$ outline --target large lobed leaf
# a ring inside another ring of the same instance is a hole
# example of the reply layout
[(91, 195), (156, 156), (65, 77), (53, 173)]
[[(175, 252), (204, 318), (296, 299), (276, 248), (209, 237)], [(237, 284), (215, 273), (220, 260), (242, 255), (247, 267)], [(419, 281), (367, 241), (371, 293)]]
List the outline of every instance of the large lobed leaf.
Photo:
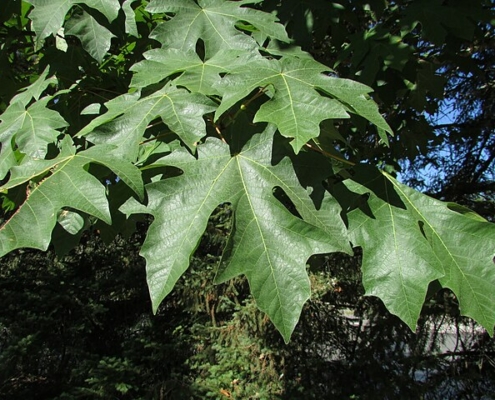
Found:
[(470, 316), (484, 326), (492, 335), (495, 322), (495, 266), (493, 260), (495, 252), (495, 225), (451, 210), (447, 204), (431, 198), (401, 184), (387, 174), (370, 167), (359, 167), (355, 176), (350, 180), (345, 181), (345, 186), (353, 192), (369, 196), (368, 201), (349, 213), (349, 229), (351, 240), (363, 248), (363, 281), (367, 294), (380, 297), (391, 312), (397, 315), (414, 330), (430, 283), (438, 279), (443, 287), (451, 289), (457, 297), (462, 315)]
[(0, 141), (1, 145), (0, 158), (0, 180), (6, 176), (11, 167), (17, 165), (17, 158), (14, 153), (19, 152), (28, 156), (41, 159), (46, 156), (48, 145), (55, 142), (60, 134), (59, 130), (69, 124), (55, 111), (48, 108), (48, 104), (53, 100), (54, 96), (47, 96), (40, 98), (47, 87), (58, 82), (55, 77), (48, 77), (48, 68), (46, 68), (36, 81), (13, 98), (4, 113), (0, 115)]
[(33, 28), (36, 34), (37, 43), (40, 44), (43, 39), (59, 31), (63, 24), (66, 15), (73, 5), (78, 4), (85, 4), (99, 11), (107, 18), (109, 22), (113, 21), (117, 16), (120, 9), (119, 0), (25, 0), (34, 6), (29, 16), (33, 23)]
[(283, 136), (294, 139), (291, 143), (297, 153), (310, 139), (318, 137), (320, 133), (320, 124), (323, 120), (349, 118), (349, 112), (360, 115), (373, 123), (379, 128), (391, 133), (391, 129), (379, 113), (376, 105), (367, 95), (372, 89), (355, 81), (328, 76), (329, 68), (311, 59), (294, 57), (285, 57), (279, 60), (254, 57), (249, 61), (233, 69), (220, 83), (219, 89), (223, 96), (222, 101), (216, 112), (216, 119), (232, 106), (246, 97), (256, 88), (273, 89), (274, 93), (271, 99), (263, 105), (255, 115), (254, 122), (266, 121), (275, 124)]
[(0, 142), (5, 143), (13, 137), (17, 145), (22, 152), (32, 157), (41, 158), (45, 157), (47, 150), (47, 144), (55, 142), (60, 132), (58, 129), (68, 126), (66, 122), (57, 112), (47, 108), (47, 104), (51, 99), (51, 95), (36, 102), (27, 109), (19, 102), (13, 103), (0, 117), (2, 121), (0, 125)]
[(24, 163), (11, 169), (11, 176), (8, 182), (0, 188), (2, 192), (38, 178), (44, 178), (39, 182), (27, 187), (27, 198), (12, 217), (0, 227), (0, 257), (17, 248), (28, 247), (46, 250), (50, 242), (52, 231), (57, 221), (57, 215), (65, 206), (86, 213), (111, 224), (111, 218), (106, 195), (106, 188), (92, 175), (86, 171), (85, 166), (90, 163), (96, 163), (106, 166), (116, 174), (142, 198), (144, 194), (140, 172), (137, 168), (112, 154), (113, 146), (96, 146), (90, 149), (77, 153), (70, 139), (66, 138), (62, 143), (61, 152), (56, 158), (49, 160), (38, 160), (26, 158)]
[[(234, 210), (235, 227), (230, 239), (229, 251), (224, 254), (225, 265), (216, 277), (219, 282), (241, 274), (246, 275), (259, 308), (266, 312), (287, 342), (297, 322), (303, 305), (310, 295), (309, 280), (306, 271), (306, 261), (312, 254), (339, 251), (350, 251), (344, 225), (339, 215), (339, 205), (327, 194), (322, 200), (321, 208), (317, 209), (308, 192), (300, 185), (290, 160), (286, 158), (276, 165), (271, 165), (273, 128), (268, 128), (267, 132), (255, 135), (238, 154), (231, 156), (229, 146), (217, 139), (208, 139), (205, 144), (198, 147), (198, 160), (183, 149), (175, 152), (159, 161), (157, 165), (167, 165), (179, 168), (184, 172), (180, 176), (153, 183), (146, 186), (149, 201), (146, 207), (134, 202), (127, 203), (120, 209), (127, 214), (138, 213), (150, 213), (155, 217), (140, 253), (147, 259), (147, 277), (154, 310), (172, 289), (189, 264), (189, 259), (197, 246), (213, 210), (222, 203), (230, 203)], [(273, 190), (280, 187), (291, 200), (302, 218), (295, 217), (274, 195)]]
[(221, 80), (220, 74), (226, 74), (234, 67), (246, 61), (244, 57), (239, 57), (246, 53), (241, 50), (232, 50), (220, 51), (210, 58), (203, 61), (195, 51), (186, 51), (170, 48), (161, 48), (159, 49), (154, 49), (144, 53), (145, 60), (134, 65), (131, 69), (134, 73), (131, 86), (141, 88), (158, 82), (177, 73), (182, 74), (173, 81), (177, 85), (187, 87), (190, 91), (201, 93), (207, 95), (219, 95), (220, 93), (217, 88)]
[[(48, 68), (35, 83), (12, 100), (0, 123), (0, 179), (10, 175), (2, 191), (25, 187), (28, 195), (17, 211), (0, 229), (0, 256), (19, 247), (47, 248), (56, 220), (71, 233), (79, 232), (85, 220), (71, 208), (111, 223), (105, 185), (88, 172), (88, 163), (106, 165), (142, 199), (144, 195), (140, 171), (130, 163), (144, 161), (162, 142), (145, 147), (140, 145), (153, 139), (146, 129), (158, 117), (194, 152), (199, 142), (196, 158), (183, 148), (146, 168), (169, 166), (182, 170), (182, 175), (147, 184), (148, 202), (145, 206), (132, 199), (121, 208), (126, 214), (149, 213), (155, 216), (141, 253), (147, 260), (148, 280), (154, 311), (186, 269), (213, 210), (222, 203), (230, 203), (235, 212), (234, 227), (217, 276), (219, 282), (244, 273), (260, 308), (266, 312), (287, 341), (311, 292), (304, 264), (312, 254), (349, 250), (347, 231), (340, 217), (340, 208), (320, 183), (331, 173), (313, 157), (308, 160), (301, 149), (309, 141), (318, 137), (325, 121), (359, 115), (374, 124), (384, 142), (391, 131), (369, 96), (370, 87), (334, 76), (330, 70), (301, 51), (292, 52), (279, 48), (275, 40), (290, 41), (274, 15), (245, 6), (260, 0), (151, 0), (146, 9), (152, 13), (165, 13), (164, 19), (150, 35), (163, 46), (144, 53), (145, 60), (134, 65), (132, 86), (144, 90), (125, 94), (105, 103), (107, 112), (97, 117), (78, 133), (78, 140), (84, 138), (96, 146), (78, 153), (69, 138), (64, 139), (59, 156), (44, 161), (49, 144), (53, 146), (68, 123), (47, 105), (55, 96), (41, 97), (45, 89), (57, 79), (47, 78)], [(358, 201), (347, 209), (351, 241), (363, 248), (363, 280), (367, 294), (381, 297), (388, 308), (414, 329), (430, 283), (437, 280), (456, 294), (463, 314), (475, 318), (493, 335), (495, 288), (493, 257), (495, 242), (494, 225), (455, 211), (444, 204), (405, 187), (379, 170), (357, 167), (356, 174), (339, 186), (346, 198)], [(75, 12), (67, 21), (65, 34), (77, 36), (91, 56), (100, 62), (108, 51), (113, 34), (94, 19), (101, 12), (110, 23), (115, 20), (121, 7), (119, 0), (26, 0), (33, 5), (30, 15), (39, 46), (45, 38), (59, 31), (70, 9), (79, 3), (88, 6), (82, 13)], [(238, 109), (215, 128), (232, 146), (212, 137), (201, 143), (206, 133), (204, 114), (215, 112), (216, 121), (238, 102), (250, 103), (255, 97), (262, 104), (253, 119), (240, 126)], [(440, 34), (429, 29), (433, 17), (446, 8), (436, 1), (432, 10), (410, 6), (409, 17), (412, 28), (420, 20), (432, 41), (437, 42), (463, 19), (453, 19)], [(131, 0), (123, 1), (124, 31), (139, 36)], [(288, 153), (272, 140), (276, 129), (291, 142), (296, 155)], [(252, 136), (251, 122), (271, 123), (265, 132)], [(233, 154), (234, 143), (244, 143), (244, 132), (251, 138), (240, 151)], [(149, 86), (166, 80), (165, 86), (151, 94)], [(100, 107), (94, 104), (85, 109), (88, 115)], [(252, 96), (261, 89), (267, 97)], [(281, 191), (291, 204), (283, 205)], [(470, 37), (470, 24), (462, 37)]]
[(153, 31), (151, 37), (161, 42), (163, 47), (179, 49), (186, 52), (195, 50), (197, 43), (200, 38), (204, 43), (206, 57), (210, 57), (219, 51), (223, 50), (242, 49), (247, 51), (256, 49), (258, 45), (252, 37), (245, 34), (236, 28), (236, 24), (241, 21), (248, 22), (261, 32), (271, 37), (285, 42), (289, 41), (284, 28), (281, 24), (276, 23), (277, 19), (274, 15), (243, 6), (245, 4), (258, 2), (256, 0), (250, 1), (200, 0), (196, 2), (192, 0), (170, 0), (166, 1), (152, 0), (145, 10), (154, 13), (171, 13), (175, 14), (171, 20), (161, 24)]
[(120, 96), (106, 103), (107, 112), (96, 118), (78, 133), (78, 136), (85, 136), (93, 143), (116, 145), (115, 152), (132, 161), (136, 160), (139, 150), (139, 143), (143, 140), (143, 136), (150, 122), (158, 117), (191, 148), (195, 147), (198, 140), (206, 135), (206, 126), (202, 115), (215, 110), (215, 103), (200, 93), (190, 93), (186, 90), (175, 86), (171, 84), (167, 84), (161, 89), (148, 96), (140, 97), (140, 92)]

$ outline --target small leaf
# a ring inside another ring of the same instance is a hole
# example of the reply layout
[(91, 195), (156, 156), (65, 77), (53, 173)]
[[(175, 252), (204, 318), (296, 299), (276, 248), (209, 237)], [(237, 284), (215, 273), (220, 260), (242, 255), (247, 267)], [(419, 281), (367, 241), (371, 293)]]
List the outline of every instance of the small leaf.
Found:
[(76, 235), (78, 233), (84, 228), (85, 222), (84, 218), (79, 214), (75, 212), (66, 210), (61, 210), (58, 214), (57, 221), (66, 231), (72, 235)]
[(42, 93), (46, 90), (48, 86), (57, 84), (57, 80), (55, 76), (47, 78), (50, 68), (47, 66), (45, 69), (36, 80), (36, 81), (29, 86), (25, 88), (21, 89), (20, 93), (14, 96), (10, 102), (11, 105), (17, 102), (21, 103), (23, 106), (27, 106), (32, 99), (37, 100), (41, 97)]
[(40, 158), (44, 158), (47, 151), (47, 145), (55, 142), (61, 131), (57, 130), (65, 127), (69, 124), (56, 112), (47, 108), (47, 103), (53, 99), (50, 95), (36, 102), (27, 109), (25, 109), (21, 102), (16, 102), (10, 105), (6, 111), (0, 116), (2, 121), (0, 125), (0, 141), (3, 143), (13, 137), (20, 151), (31, 157)]
[(136, 23), (136, 18), (135, 13), (131, 5), (137, 0), (126, 0), (122, 5), (122, 10), (124, 11), (125, 17), (125, 32), (135, 37), (139, 37), (139, 34)]
[(115, 36), (106, 28), (98, 23), (90, 14), (84, 12), (78, 16), (74, 16), (66, 23), (66, 35), (72, 35), (79, 38), (84, 48), (93, 58), (99, 62), (101, 62), (110, 48), (111, 42), (111, 38)]
[(68, 46), (67, 42), (65, 39), (65, 31), (63, 26), (62, 28), (60, 28), (56, 35), (55, 41), (55, 45), (57, 49), (63, 52), (67, 52)]
[(2, 142), (2, 146), (0, 154), (0, 180), (4, 179), (5, 177), (13, 166), (17, 165), (17, 162), (11, 141), (5, 140), (7, 141)]
[(99, 114), (101, 110), (101, 104), (97, 103), (93, 103), (84, 108), (80, 113), (82, 115), (92, 115)]

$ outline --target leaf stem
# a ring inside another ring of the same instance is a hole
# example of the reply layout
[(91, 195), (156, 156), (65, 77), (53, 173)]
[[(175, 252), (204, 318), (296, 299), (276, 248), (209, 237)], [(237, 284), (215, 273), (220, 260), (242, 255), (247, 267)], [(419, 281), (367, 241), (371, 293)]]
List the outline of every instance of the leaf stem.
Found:
[(151, 142), (166, 136), (174, 132), (170, 131), (167, 131), (167, 132), (160, 134), (159, 134), (154, 137), (142, 141), (138, 144), (141, 145), (150, 142)]
[(221, 132), (220, 127), (215, 123), (213, 123), (214, 128), (216, 132), (220, 138), (224, 143), (227, 143)]
[(265, 86), (260, 88), (259, 89), (257, 93), (256, 93), (249, 99), (244, 103), (242, 104), (241, 105), (232, 118), (234, 120), (236, 119), (241, 112), (245, 111), (250, 104), (256, 99), (266, 92), (265, 91), (265, 90), (268, 85)]
[(327, 157), (331, 158), (337, 161), (341, 162), (350, 166), (355, 166), (356, 164), (343, 158), (325, 151), (319, 147), (315, 144), (306, 143), (305, 146), (314, 151), (318, 152), (323, 155)]

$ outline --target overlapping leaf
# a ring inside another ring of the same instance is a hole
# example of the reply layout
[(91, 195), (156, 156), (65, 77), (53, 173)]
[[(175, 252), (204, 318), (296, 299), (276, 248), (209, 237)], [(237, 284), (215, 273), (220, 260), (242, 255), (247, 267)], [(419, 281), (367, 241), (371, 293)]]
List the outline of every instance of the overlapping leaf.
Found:
[[(10, 177), (1, 190), (27, 190), (27, 199), (0, 229), (0, 255), (19, 247), (46, 248), (57, 219), (70, 234), (78, 233), (87, 221), (78, 211), (111, 223), (105, 188), (88, 170), (89, 162), (105, 165), (142, 198), (144, 193), (139, 172), (130, 162), (147, 163), (149, 159), (172, 149), (162, 142), (151, 143), (147, 127), (158, 118), (192, 150), (206, 134), (204, 115), (216, 111), (217, 119), (238, 102), (246, 101), (261, 87), (267, 97), (256, 97), (256, 104), (261, 104), (253, 122), (269, 122), (267, 131), (253, 136), (252, 120), (240, 122), (248, 113), (235, 113), (220, 129), (230, 145), (211, 138), (199, 145), (197, 157), (182, 148), (161, 160), (157, 165), (180, 168), (184, 174), (147, 185), (148, 206), (130, 200), (122, 209), (128, 214), (145, 212), (155, 216), (142, 251), (148, 262), (148, 281), (155, 310), (187, 267), (212, 212), (220, 203), (232, 203), (236, 221), (216, 280), (222, 281), (245, 273), (260, 308), (266, 311), (287, 341), (310, 291), (304, 264), (309, 256), (316, 253), (349, 250), (346, 230), (339, 216), (340, 208), (319, 183), (328, 176), (324, 166), (305, 158), (302, 166), (304, 144), (319, 136), (325, 120), (333, 130), (333, 119), (349, 118), (349, 114), (359, 115), (374, 124), (385, 143), (390, 129), (369, 97), (369, 87), (331, 75), (329, 69), (302, 52), (285, 50), (273, 39), (288, 42), (287, 35), (275, 16), (248, 6), (261, 0), (150, 0), (147, 11), (166, 14), (151, 36), (163, 46), (145, 53), (145, 60), (133, 66), (132, 86), (143, 90), (117, 97), (105, 104), (107, 111), (88, 124), (78, 135), (97, 145), (78, 154), (69, 139), (65, 139), (57, 158), (46, 160), (47, 146), (56, 142), (67, 122), (47, 105), (54, 97), (42, 97), (46, 88), (57, 81), (45, 71), (37, 82), (12, 100), (0, 123), (0, 178)], [(367, 294), (381, 297), (389, 309), (414, 328), (430, 282), (437, 280), (456, 294), (463, 314), (473, 317), (492, 333), (495, 320), (494, 225), (462, 213), (407, 188), (383, 173), (358, 168), (356, 175), (340, 186), (350, 198), (359, 198), (360, 206), (349, 211), (349, 227), (353, 243), (364, 248), (363, 277)], [(86, 4), (81, 14), (77, 9), (67, 21), (65, 33), (76, 35), (94, 58), (101, 62), (110, 45), (112, 33), (97, 22), (98, 12), (114, 22), (122, 5), (126, 33), (139, 35), (131, 0), (26, 0), (34, 6), (30, 13), (39, 46), (43, 39), (59, 31), (73, 5)], [(459, 23), (479, 13), (479, 9), (451, 19), (452, 9), (436, 1), (429, 7), (410, 6), (403, 21), (412, 30), (419, 20), (428, 39), (441, 44), (447, 33), (469, 39), (475, 25)], [(297, 154), (289, 160), (286, 149), (271, 141), (276, 127), (291, 143)], [(150, 85), (169, 80), (162, 89), (150, 94)], [(401, 71), (404, 56), (387, 62)], [(434, 26), (432, 18), (440, 15), (445, 29)], [(98, 114), (99, 105), (90, 105), (85, 114)], [(399, 40), (396, 54), (410, 51)], [(265, 46), (263, 54), (271, 53), (275, 58), (262, 57), (258, 48)], [(206, 96), (222, 99), (219, 107)], [(341, 138), (331, 130), (330, 141)], [(280, 199), (290, 199), (289, 210)], [(313, 22), (307, 18), (305, 26), (311, 28)], [(301, 177), (304, 167), (310, 179)]]
[[(149, 201), (146, 207), (136, 203), (126, 203), (122, 209), (126, 214), (149, 212), (155, 217), (141, 252), (147, 261), (148, 286), (149, 285), (154, 311), (189, 265), (189, 259), (196, 248), (205, 229), (209, 216), (218, 205), (229, 201), (235, 211), (235, 228), (230, 239), (231, 243), (230, 250), (225, 256), (226, 266), (218, 276), (219, 281), (244, 273), (250, 282), (250, 287), (260, 309), (266, 312), (287, 341), (300, 315), (302, 306), (310, 294), (309, 282), (305, 268), (306, 261), (312, 254), (339, 251), (350, 251), (344, 225), (339, 216), (339, 205), (326, 194), (319, 210), (315, 206), (307, 191), (301, 187), (289, 159), (285, 158), (275, 166), (270, 165), (273, 129), (269, 128), (268, 132), (253, 137), (239, 154), (231, 156), (228, 145), (216, 139), (208, 139), (205, 144), (198, 147), (198, 160), (184, 150), (179, 150), (159, 161), (159, 165), (170, 165), (181, 169), (185, 173), (177, 177), (146, 185)], [(274, 187), (280, 187), (293, 202), (302, 219), (291, 214), (273, 194)]]
[(126, 94), (118, 97), (105, 104), (108, 110), (105, 114), (94, 119), (91, 123), (78, 133), (78, 137), (87, 135), (88, 140), (97, 143), (114, 144), (117, 148), (116, 152), (129, 159), (135, 161), (138, 154), (138, 148), (148, 124), (153, 120), (158, 117), (192, 149), (196, 142), (206, 134), (206, 129), (203, 115), (215, 110), (216, 106), (210, 99), (199, 93), (190, 93), (186, 90), (168, 84), (163, 88), (146, 97), (140, 97), (140, 93)]
[[(40, 99), (44, 91), (51, 85), (57, 83), (57, 78), (48, 76), (48, 66), (40, 75), (36, 81), (12, 98), (9, 106), (0, 117), (0, 141), (1, 145), (0, 158), (0, 179), (4, 178), (11, 167), (17, 165), (16, 151), (34, 158), (44, 158), (49, 144), (54, 143), (60, 133), (59, 129), (66, 127), (67, 123), (58, 113), (46, 107), (54, 96), (46, 96)], [(32, 100), (37, 101), (30, 105)]]
[(72, 17), (67, 23), (65, 33), (67, 35), (73, 35), (79, 38), (85, 50), (95, 59), (99, 62), (101, 62), (109, 49), (111, 44), (111, 38), (115, 36), (106, 28), (98, 23), (90, 14), (83, 12), (82, 14)]
[[(295, 139), (291, 143), (297, 153), (305, 143), (319, 135), (320, 131), (319, 125), (323, 120), (349, 118), (348, 112), (358, 114), (372, 122), (379, 128), (391, 133), (391, 130), (380, 114), (376, 105), (367, 95), (372, 90), (368, 87), (350, 80), (327, 76), (329, 68), (311, 59), (302, 59), (295, 57), (285, 57), (280, 60), (270, 60), (259, 57), (253, 57), (250, 62), (236, 68), (223, 79), (219, 89), (223, 96), (222, 101), (216, 113), (217, 118), (236, 103), (249, 95), (254, 89), (273, 87), (274, 91), (273, 97), (261, 107), (255, 116), (254, 122), (263, 121), (273, 123), (277, 126), (283, 136)], [(319, 93), (324, 92), (326, 96)]]
[(132, 3), (136, 2), (136, 0), (126, 0), (122, 5), (122, 10), (124, 11), (125, 17), (125, 32), (128, 33), (133, 36), (138, 37), (139, 35), (138, 29), (136, 23), (135, 17), (135, 13), (132, 7)]
[(120, 9), (120, 5), (118, 0), (25, 0), (34, 6), (29, 16), (33, 23), (33, 28), (37, 36), (38, 44), (45, 38), (59, 31), (63, 24), (66, 15), (73, 5), (81, 3), (98, 10), (111, 22), (116, 18)]
[(59, 156), (51, 160), (38, 160), (28, 159), (25, 163), (12, 168), (10, 180), (0, 190), (7, 190), (24, 183), (28, 182), (37, 177), (46, 177), (38, 183), (28, 189), (27, 197), (25, 201), (16, 212), (0, 229), (0, 257), (16, 248), (28, 247), (46, 250), (50, 242), (51, 234), (57, 220), (57, 214), (64, 207), (69, 207), (94, 216), (111, 225), (111, 219), (106, 194), (106, 189), (96, 178), (87, 172), (84, 168), (88, 163), (96, 163), (104, 165), (114, 172), (142, 198), (144, 194), (141, 177), (139, 170), (130, 163), (123, 161), (111, 153), (112, 146), (96, 146), (88, 150), (76, 153), (70, 139), (66, 138), (63, 143)]
[(191, 91), (201, 93), (207, 95), (215, 95), (220, 94), (215, 86), (219, 84), (221, 79), (220, 74), (224, 74), (245, 61), (245, 57), (239, 57), (245, 53), (241, 50), (234, 50), (220, 51), (209, 59), (202, 60), (195, 51), (185, 51), (177, 49), (163, 48), (159, 49), (154, 49), (144, 53), (145, 60), (134, 65), (131, 69), (134, 73), (131, 86), (141, 88), (160, 81), (174, 74), (183, 73), (173, 81), (177, 85), (186, 87)]
[(14, 96), (9, 104), (20, 103), (24, 106), (26, 106), (30, 103), (32, 99), (38, 100), (46, 89), (51, 85), (57, 84), (57, 78), (53, 76), (48, 77), (49, 73), (49, 67), (46, 67), (45, 69), (33, 83), (27, 87), (21, 90), (18, 94)]
[(439, 278), (441, 285), (451, 289), (457, 297), (462, 314), (473, 318), (481, 324), (492, 334), (495, 323), (495, 268), (493, 261), (495, 250), (495, 225), (450, 210), (448, 205), (424, 195), (399, 183), (388, 175), (380, 173), (377, 169), (357, 169), (357, 175), (345, 185), (355, 193), (370, 194), (366, 206), (349, 213), (351, 241), (363, 247), (363, 281), (367, 294), (380, 297), (390, 311), (399, 316), (414, 330), (430, 282)]
[(4, 179), (5, 177), (13, 166), (17, 165), (17, 158), (14, 151), (14, 147), (15, 145), (12, 140), (6, 140), (2, 142), (2, 146), (0, 154), (0, 179)]
[(47, 151), (47, 144), (55, 142), (60, 132), (58, 129), (66, 127), (67, 123), (57, 112), (47, 108), (47, 104), (52, 98), (50, 95), (36, 102), (27, 109), (19, 102), (13, 103), (0, 117), (2, 121), (0, 125), (0, 142), (5, 143), (6, 146), (11, 145), (9, 142), (13, 137), (20, 151), (32, 157), (40, 158), (44, 158)]
[(200, 0), (196, 3), (192, 0), (170, 0), (165, 2), (160, 0), (152, 0), (145, 10), (154, 13), (171, 13), (176, 14), (171, 20), (161, 24), (153, 31), (152, 37), (162, 43), (163, 47), (179, 49), (186, 52), (195, 50), (199, 38), (204, 42), (206, 57), (211, 57), (220, 50), (235, 49), (254, 50), (258, 45), (255, 40), (236, 28), (236, 24), (241, 21), (250, 23), (257, 29), (270, 37), (283, 41), (289, 41), (283, 26), (277, 23), (274, 15), (242, 6), (246, 4), (258, 2), (256, 0), (248, 1)]

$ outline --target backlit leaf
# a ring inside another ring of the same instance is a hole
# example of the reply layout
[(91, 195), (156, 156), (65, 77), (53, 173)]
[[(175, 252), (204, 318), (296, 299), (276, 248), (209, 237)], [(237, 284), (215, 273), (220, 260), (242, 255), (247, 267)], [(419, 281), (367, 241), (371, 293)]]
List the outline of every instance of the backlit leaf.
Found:
[(457, 297), (462, 314), (473, 318), (481, 324), (492, 334), (495, 323), (495, 311), (492, 306), (495, 301), (495, 267), (492, 260), (495, 253), (495, 225), (451, 210), (448, 204), (431, 198), (401, 184), (388, 175), (371, 168), (358, 168), (357, 173), (352, 179), (345, 181), (347, 187), (355, 193), (370, 194), (367, 203), (349, 214), (351, 241), (363, 247), (363, 281), (367, 294), (380, 297), (391, 312), (399, 316), (414, 330), (423, 304), (429, 283), (438, 279), (443, 286), (452, 290)]

